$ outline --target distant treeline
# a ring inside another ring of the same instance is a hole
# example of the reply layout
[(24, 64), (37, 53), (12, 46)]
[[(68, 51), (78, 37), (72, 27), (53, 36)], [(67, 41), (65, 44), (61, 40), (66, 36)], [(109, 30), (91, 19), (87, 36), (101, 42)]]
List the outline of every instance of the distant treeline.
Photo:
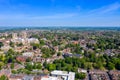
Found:
[(20, 27), (16, 26), (18, 27), (6, 27), (8, 26), (4, 27), (1, 26), (0, 28), (0, 32), (10, 31), (14, 31), (19, 30), (17, 31), (21, 30), (25, 30), (26, 29), (31, 30), (35, 29), (34, 30), (38, 29), (36, 30), (69, 30), (82, 31), (93, 31), (100, 30), (105, 31), (103, 30), (107, 31), (105, 30), (116, 31), (120, 31), (120, 27), (97, 27), (99, 26), (93, 27), (82, 27), (68, 26), (63, 27), (65, 26), (49, 26), (37, 27), (33, 26), (27, 27), (24, 26)]

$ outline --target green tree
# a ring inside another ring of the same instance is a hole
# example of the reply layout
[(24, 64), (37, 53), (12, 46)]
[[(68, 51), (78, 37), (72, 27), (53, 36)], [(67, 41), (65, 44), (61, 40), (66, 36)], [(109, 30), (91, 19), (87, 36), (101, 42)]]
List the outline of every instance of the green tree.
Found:
[(25, 68), (30, 71), (32, 71), (33, 67), (33, 65), (29, 63), (26, 63), (26, 64)]
[(39, 63), (37, 63), (37, 69), (42, 69), (42, 65)]
[(19, 47), (24, 45), (22, 44), (24, 43), (20, 43), (16, 45)]
[(11, 69), (14, 69), (14, 63), (11, 63), (11, 67), (10, 65)]
[(58, 51), (57, 56), (61, 56), (61, 52), (59, 52)]
[(53, 71), (51, 70), (56, 70), (56, 65), (54, 64), (49, 64), (48, 66), (48, 70)]
[(3, 46), (5, 45), (1, 42), (0, 43), (0, 48)]
[(2, 69), (2, 68), (5, 64), (2, 62), (0, 62), (0, 69)]
[(0, 77), (0, 80), (9, 80), (7, 76), (3, 75)]
[(10, 44), (8, 44), (12, 47), (14, 47), (14, 43), (10, 41)]
[(110, 71), (111, 70), (115, 69), (115, 65), (113, 63), (109, 62), (108, 61), (107, 67)]
[(85, 79), (86, 75), (87, 74), (80, 72), (82, 73), (76, 73), (75, 77), (78, 79)]

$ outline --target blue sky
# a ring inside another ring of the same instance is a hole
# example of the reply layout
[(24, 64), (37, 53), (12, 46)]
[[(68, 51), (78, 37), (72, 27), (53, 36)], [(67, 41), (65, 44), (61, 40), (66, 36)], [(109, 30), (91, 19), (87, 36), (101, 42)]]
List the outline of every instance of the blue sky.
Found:
[(120, 26), (120, 0), (0, 0), (0, 26)]

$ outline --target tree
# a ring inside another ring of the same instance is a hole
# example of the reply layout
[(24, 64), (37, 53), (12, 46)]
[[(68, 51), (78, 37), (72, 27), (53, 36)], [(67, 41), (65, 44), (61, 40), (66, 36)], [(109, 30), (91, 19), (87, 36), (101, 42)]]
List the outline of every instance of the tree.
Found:
[(33, 50), (35, 50), (40, 47), (40, 44), (36, 43), (32, 43), (31, 46), (33, 46)]
[(108, 61), (107, 67), (110, 71), (111, 70), (115, 69), (115, 65), (113, 63), (109, 62)]
[(13, 49), (9, 49), (7, 53), (8, 55), (15, 54), (15, 51)]
[(41, 67), (43, 66), (39, 63), (38, 63), (36, 68), (39, 69), (43, 68)]
[(54, 64), (49, 64), (48, 69), (49, 71), (56, 70), (56, 65)]
[(46, 60), (43, 64), (43, 65), (46, 69), (48, 66)]
[(0, 68), (1, 70), (4, 65), (4, 63), (2, 62), (0, 62)]
[(116, 65), (116, 69), (120, 70), (120, 60)]
[(10, 67), (12, 68), (10, 69), (14, 69), (14, 63), (12, 63)]
[(9, 80), (7, 76), (3, 75), (0, 77), (0, 80)]
[(12, 47), (14, 47), (14, 43), (10, 41), (10, 44), (8, 44)]
[(6, 59), (7, 58), (3, 55), (0, 55), (0, 61), (3, 61), (3, 63)]
[(17, 74), (17, 71), (16, 70), (12, 70), (13, 75), (14, 74)]
[(44, 40), (39, 40), (41, 46), (44, 45), (45, 45), (45, 44)]
[(76, 73), (75, 77), (78, 79), (85, 79), (86, 75), (87, 74), (80, 72), (82, 73)]
[(19, 47), (24, 45), (22, 44), (24, 43), (20, 43), (16, 45)]
[(61, 64), (59, 63), (56, 64), (56, 69), (59, 70), (61, 70)]
[(27, 70), (32, 71), (33, 67), (32, 64), (28, 63), (27, 63), (25, 67)]
[(0, 48), (3, 46), (5, 45), (1, 42), (0, 43)]
[(61, 56), (61, 52), (59, 52), (58, 51), (57, 56)]
[(31, 58), (27, 58), (26, 61), (26, 62), (30, 62), (31, 60)]

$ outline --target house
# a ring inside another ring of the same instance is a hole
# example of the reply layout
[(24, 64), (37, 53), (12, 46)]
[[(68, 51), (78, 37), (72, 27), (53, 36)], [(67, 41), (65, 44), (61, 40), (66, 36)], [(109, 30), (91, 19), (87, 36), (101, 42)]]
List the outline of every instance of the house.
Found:
[(82, 58), (82, 56), (83, 55), (79, 54), (67, 53), (63, 53), (63, 57), (75, 57)]
[(29, 38), (28, 41), (30, 43), (39, 43), (39, 40), (35, 38)]
[(27, 57), (33, 57), (34, 55), (34, 53), (32, 52), (26, 52), (21, 54), (24, 56)]
[(41, 76), (34, 76), (34, 80), (41, 80)]
[(34, 59), (33, 57), (33, 62), (39, 62), (43, 64), (45, 61), (45, 59), (40, 57), (35, 57)]
[(8, 77), (11, 75), (11, 70), (9, 69), (4, 69), (0, 70), (0, 76), (5, 75)]
[(62, 51), (65, 53), (70, 53), (71, 51), (71, 49), (69, 48), (67, 48)]
[(57, 53), (59, 51), (59, 47), (57, 46), (55, 46), (54, 49)]
[(34, 80), (42, 80), (42, 78), (48, 78), (49, 76), (45, 74), (42, 74), (34, 76)]
[(15, 63), (14, 65), (14, 69), (17, 70), (18, 69), (25, 68), (23, 65)]
[(24, 76), (22, 80), (34, 80), (34, 76), (30, 76), (26, 75), (27, 76)]
[(107, 72), (98, 70), (93, 70), (89, 71), (89, 72), (91, 80), (110, 80), (109, 76), (108, 76)]
[(16, 60), (20, 62), (25, 62), (27, 58), (28, 57), (23, 56), (20, 56), (16, 57)]
[[(16, 63), (14, 63), (14, 69), (16, 70), (22, 68), (24, 68), (24, 66), (20, 64)], [(7, 66), (10, 70), (11, 67), (11, 63), (8, 63)]]
[(10, 74), (9, 80), (22, 80), (24, 76), (25, 75), (16, 74), (12, 74), (11, 76)]
[(86, 70), (79, 68), (78, 69), (79, 74), (80, 72), (87, 73), (87, 70)]
[(120, 80), (120, 71), (114, 70), (113, 70), (109, 72), (109, 74), (112, 80)]
[(1, 50), (5, 52), (6, 52), (10, 49), (12, 49), (9, 45), (5, 45), (1, 47)]
[(79, 42), (81, 47), (84, 47), (82, 48), (86, 47), (86, 41), (84, 40), (80, 40), (80, 42)]

